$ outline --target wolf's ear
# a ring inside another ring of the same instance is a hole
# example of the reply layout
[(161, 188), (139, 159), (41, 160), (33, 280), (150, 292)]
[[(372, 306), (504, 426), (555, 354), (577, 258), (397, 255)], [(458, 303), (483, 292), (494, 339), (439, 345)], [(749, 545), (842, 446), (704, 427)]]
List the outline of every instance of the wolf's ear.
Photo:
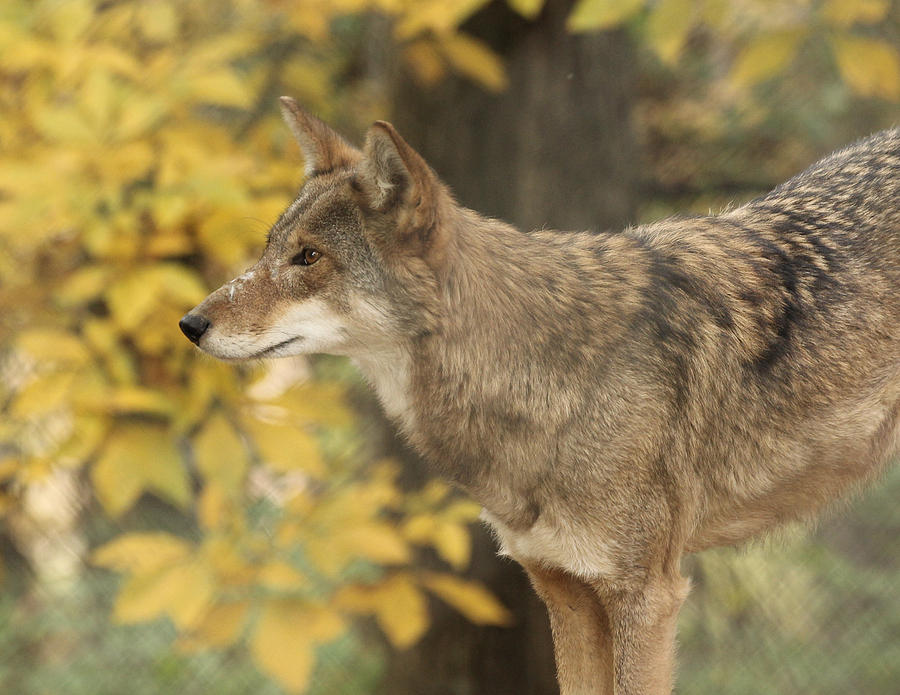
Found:
[(381, 212), (395, 211), (409, 213), (403, 216), (409, 228), (404, 231), (408, 234), (416, 232), (423, 242), (428, 242), (436, 224), (440, 199), (443, 188), (438, 178), (422, 157), (400, 136), (391, 124), (383, 121), (376, 121), (367, 132), (357, 183), (369, 206)]
[(280, 100), (282, 117), (291, 130), (300, 146), (304, 158), (305, 176), (309, 178), (338, 169), (352, 166), (358, 162), (361, 156), (360, 151), (348, 143), (332, 128), (302, 108), (293, 98), (284, 96)]

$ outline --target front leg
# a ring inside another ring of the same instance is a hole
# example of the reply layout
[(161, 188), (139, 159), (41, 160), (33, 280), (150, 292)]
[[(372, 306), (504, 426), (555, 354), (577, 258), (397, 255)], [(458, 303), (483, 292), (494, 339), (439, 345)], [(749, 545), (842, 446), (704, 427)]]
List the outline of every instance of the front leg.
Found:
[(525, 563), (525, 567), (538, 594), (546, 604), (550, 620), (561, 695), (614, 695), (613, 682), (613, 648), (608, 617), (597, 593), (588, 583), (561, 570), (545, 568), (535, 563)]
[(613, 589), (602, 583), (595, 584), (599, 597), (606, 609), (613, 641), (615, 695), (672, 695), (676, 627), (678, 612), (689, 591), (689, 581), (676, 573), (650, 579), (639, 589), (627, 591)]

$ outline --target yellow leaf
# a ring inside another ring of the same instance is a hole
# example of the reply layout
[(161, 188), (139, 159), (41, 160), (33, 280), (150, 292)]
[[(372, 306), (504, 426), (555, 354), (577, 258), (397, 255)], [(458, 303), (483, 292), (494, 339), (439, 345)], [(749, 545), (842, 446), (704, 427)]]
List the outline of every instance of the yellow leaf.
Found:
[(247, 260), (248, 250), (257, 232), (250, 233), (246, 232), (250, 227), (241, 220), (241, 215), (237, 210), (223, 207), (203, 216), (199, 224), (199, 241), (204, 251), (227, 268), (232, 268)]
[(183, 630), (195, 624), (203, 617), (214, 597), (214, 586), (209, 572), (201, 563), (194, 561), (163, 568), (151, 573), (135, 575), (126, 581), (116, 598), (113, 614), (115, 620), (122, 623), (131, 623), (152, 620), (164, 614), (169, 615), (176, 627)]
[(407, 3), (395, 28), (395, 37), (402, 39), (408, 39), (414, 36), (428, 32), (439, 35), (446, 34), (453, 31), (463, 23), (466, 18), (486, 4), (488, 0), (418, 0), (414, 3)]
[(403, 533), (411, 542), (419, 544), (430, 543), (437, 529), (438, 522), (435, 516), (428, 514), (421, 514), (412, 517), (405, 522), (403, 526)]
[(431, 507), (435, 506), (445, 499), (450, 492), (450, 486), (439, 479), (431, 479), (425, 485), (419, 493), (424, 504)]
[(366, 559), (379, 564), (401, 564), (409, 561), (409, 549), (400, 532), (388, 523), (369, 518), (362, 522), (355, 524), (349, 522), (327, 527), (327, 530), (315, 536), (306, 538), (306, 551), (311, 561), (319, 571), (330, 576), (337, 576), (353, 560)]
[(307, 584), (307, 580), (306, 576), (291, 565), (283, 561), (276, 560), (267, 563), (259, 569), (258, 577), (258, 581), (261, 586), (271, 589), (277, 590), (288, 591), (295, 590)]
[(87, 414), (77, 414), (74, 419), (74, 423), (72, 436), (56, 454), (56, 458), (59, 465), (73, 467), (80, 466), (93, 455), (105, 437), (108, 425), (107, 419)]
[(441, 523), (437, 528), (433, 537), (433, 542), (438, 554), (456, 570), (462, 570), (469, 564), (471, 549), (470, 537), (467, 528), (451, 523)]
[(257, 31), (231, 31), (208, 37), (192, 49), (185, 57), (188, 72), (199, 75), (213, 67), (229, 63), (259, 49), (261, 38)]
[(194, 625), (204, 616), (215, 595), (215, 587), (209, 570), (202, 563), (195, 561), (172, 569), (170, 573), (174, 575), (172, 582), (180, 588), (172, 597), (166, 611), (178, 629), (183, 630)]
[(137, 9), (137, 25), (142, 35), (152, 41), (163, 43), (169, 43), (175, 39), (178, 31), (179, 19), (174, 7), (170, 3), (160, 0), (154, 0), (153, 2), (140, 4)]
[(319, 478), (324, 477), (326, 470), (319, 451), (318, 443), (312, 435), (300, 428), (289, 425), (264, 422), (255, 418), (246, 418), (245, 425), (248, 432), (252, 437), (263, 461), (275, 470), (282, 472), (301, 470)]
[(193, 627), (191, 636), (207, 646), (220, 648), (230, 646), (237, 641), (246, 622), (249, 606), (248, 601), (235, 601), (233, 602), (216, 604), (210, 608), (199, 622)]
[(779, 31), (759, 35), (747, 43), (741, 51), (735, 61), (730, 74), (731, 80), (742, 86), (752, 86), (772, 77), (787, 66), (793, 59), (803, 35), (797, 31)]
[(427, 605), (423, 595), (407, 576), (397, 574), (382, 584), (379, 591), (379, 600), (375, 608), (376, 619), (388, 638), (394, 646), (400, 649), (406, 648), (416, 642), (426, 630), (428, 625)]
[(127, 456), (127, 451), (123, 452), (121, 447), (114, 448), (113, 455), (108, 455), (109, 445), (91, 470), (91, 479), (98, 499), (108, 514), (114, 517), (119, 516), (132, 506), (140, 495), (144, 488), (143, 480), (137, 475), (133, 473), (130, 466), (119, 466), (120, 461), (123, 456)]
[(224, 524), (227, 519), (230, 508), (229, 500), (222, 486), (215, 480), (205, 485), (197, 500), (197, 516), (202, 526), (208, 529), (215, 529)]
[(653, 8), (649, 16), (645, 29), (645, 35), (649, 44), (664, 63), (673, 64), (678, 60), (689, 32), (694, 23), (694, 3), (690, 0), (661, 0)]
[(459, 34), (449, 34), (442, 37), (438, 45), (447, 60), (454, 69), (492, 91), (501, 91), (507, 86), (508, 82), (502, 60), (489, 48), (487, 44), (475, 38)]
[(89, 47), (89, 56), (94, 66), (107, 69), (116, 74), (134, 81), (138, 81), (145, 77), (144, 66), (139, 58), (126, 48), (106, 43), (106, 44), (95, 42)]
[(247, 466), (247, 455), (242, 441), (232, 425), (221, 413), (217, 411), (206, 423), (194, 439), (194, 457), (198, 468), (207, 480), (214, 480), (220, 483), (226, 491), (234, 495), (242, 488)]
[(512, 617), (508, 610), (481, 584), (445, 574), (427, 573), (423, 579), (423, 583), (429, 590), (456, 609), (471, 621), (477, 624), (506, 625), (511, 623)]
[(167, 110), (166, 103), (156, 96), (133, 93), (123, 102), (114, 127), (114, 140), (119, 142), (133, 139), (146, 134), (152, 129), (158, 126), (159, 122), (164, 116)]
[(108, 148), (99, 164), (101, 165), (107, 178), (120, 182), (129, 181), (143, 177), (155, 162), (155, 154), (150, 144), (145, 141), (123, 142), (119, 141), (112, 147)]
[(885, 41), (851, 36), (843, 36), (832, 39), (832, 46), (842, 77), (854, 91), (861, 95), (879, 97), (892, 100), (900, 99), (900, 58), (895, 47)]
[(110, 277), (110, 267), (103, 265), (89, 265), (78, 269), (66, 278), (55, 293), (56, 301), (62, 306), (66, 308), (84, 304), (95, 300), (103, 291)]
[(153, 266), (152, 272), (158, 276), (158, 284), (162, 286), (166, 295), (181, 307), (191, 308), (205, 298), (207, 291), (197, 272), (181, 264), (175, 263), (158, 263)]
[(76, 367), (85, 363), (89, 358), (90, 353), (79, 337), (65, 330), (48, 328), (36, 328), (21, 332), (16, 339), (16, 347), (44, 366), (49, 364), (68, 367)]
[(185, 507), (191, 498), (187, 477), (178, 451), (171, 437), (165, 429), (151, 425), (126, 424), (114, 430), (91, 472), (91, 478), (98, 499), (110, 516), (118, 516), (131, 507), (143, 491), (153, 491), (178, 506)]
[(239, 546), (240, 536), (233, 537), (229, 535), (219, 534), (207, 534), (202, 545), (201, 553), (221, 584), (236, 587), (246, 587), (255, 581), (257, 568), (248, 559), (243, 548)]
[(205, 418), (210, 405), (215, 398), (221, 398), (227, 400), (234, 398), (233, 374), (225, 372), (231, 365), (225, 365), (219, 362), (207, 361), (198, 361), (191, 371), (191, 387), (187, 393), (183, 393), (183, 398), (173, 423), (173, 428), (180, 432), (186, 432)]
[(728, 0), (706, 0), (694, 8), (699, 14), (703, 23), (712, 29), (721, 32), (726, 31), (732, 19), (731, 4)]
[(269, 400), (269, 404), (283, 407), (292, 420), (311, 425), (320, 425), (331, 428), (345, 427), (353, 424), (354, 417), (346, 402), (346, 390), (342, 385), (333, 383), (308, 382), (293, 387), (279, 397)]
[(32, 381), (17, 394), (12, 404), (11, 412), (16, 417), (24, 419), (39, 417), (65, 407), (68, 403), (71, 395), (75, 374), (67, 372), (51, 372)]
[(569, 30), (575, 32), (593, 31), (612, 28), (628, 20), (644, 6), (646, 0), (579, 0), (569, 16), (567, 22)]
[(514, 10), (523, 16), (529, 19), (536, 17), (544, 5), (545, 0), (507, 0), (507, 4)]
[(364, 614), (374, 614), (379, 625), (394, 646), (401, 649), (408, 647), (420, 638), (428, 626), (427, 604), (421, 592), (406, 574), (398, 573), (373, 586), (348, 585), (343, 588), (335, 597), (336, 603), (347, 610)]
[(42, 9), (45, 14), (44, 20), (47, 24), (54, 37), (63, 42), (68, 42), (74, 40), (87, 30), (94, 16), (93, 3), (89, 0), (64, 0), (63, 2), (49, 3), (45, 4)]
[(404, 524), (403, 531), (405, 536), (412, 542), (420, 544), (429, 544), (434, 546), (440, 556), (458, 570), (462, 569), (469, 563), (471, 548), (470, 537), (467, 529), (459, 524), (449, 522), (430, 514), (423, 514), (412, 517)]
[(380, 564), (404, 563), (409, 560), (409, 550), (401, 535), (395, 527), (388, 523), (373, 520), (358, 526), (337, 530), (331, 540), (334, 545), (340, 547), (344, 552), (371, 560)]
[(146, 269), (142, 272), (131, 273), (124, 276), (111, 285), (106, 292), (107, 303), (113, 319), (118, 327), (124, 331), (129, 332), (137, 328), (153, 310), (158, 302), (160, 288), (155, 276)]
[(251, 645), (253, 657), (263, 670), (275, 677), (289, 692), (301, 693), (307, 686), (314, 662), (313, 648), (316, 644), (333, 640), (344, 631), (344, 622), (334, 612), (293, 599), (271, 599), (264, 604)]
[(838, 27), (847, 28), (857, 23), (868, 24), (873, 24), (884, 19), (890, 8), (890, 0), (827, 0), (822, 9), (823, 16), (828, 23)]
[(53, 107), (47, 106), (42, 108), (35, 114), (33, 123), (39, 133), (51, 143), (65, 145), (75, 144), (96, 145), (99, 141), (98, 134), (83, 117), (73, 105), (62, 105)]
[(481, 506), (471, 500), (463, 499), (459, 499), (453, 501), (440, 511), (441, 518), (448, 521), (463, 522), (472, 522), (479, 518), (481, 511)]
[(92, 552), (91, 561), (96, 565), (120, 572), (128, 572), (136, 574), (146, 574), (170, 565), (189, 556), (192, 551), (192, 546), (182, 539), (164, 532), (136, 532), (119, 536)]
[(106, 369), (110, 374), (114, 382), (126, 384), (134, 383), (137, 377), (133, 357), (121, 344), (119, 333), (109, 320), (102, 319), (90, 319), (85, 321), (82, 327), (86, 342), (98, 353), (103, 357)]
[(174, 403), (165, 395), (157, 391), (147, 388), (132, 386), (124, 386), (112, 390), (108, 390), (93, 397), (87, 394), (78, 394), (74, 400), (81, 407), (113, 414), (138, 414), (168, 417), (173, 414), (175, 407)]
[(249, 84), (247, 76), (240, 76), (230, 67), (223, 66), (206, 72), (190, 75), (185, 90), (188, 97), (199, 102), (210, 103), (241, 108), (249, 107), (252, 103), (255, 95)]
[(172, 300), (179, 308), (188, 309), (206, 297), (206, 290), (195, 271), (177, 263), (157, 263), (124, 276), (110, 286), (106, 293), (107, 302), (116, 325), (126, 332), (131, 332), (144, 323), (148, 316), (156, 311), (163, 297)]
[(7, 455), (0, 458), (0, 481), (6, 481), (15, 475), (21, 464), (18, 458)]
[(192, 239), (185, 234), (182, 230), (172, 229), (161, 230), (148, 240), (144, 250), (148, 256), (158, 258), (170, 258), (188, 255), (192, 251), (194, 246)]
[(433, 39), (419, 39), (404, 47), (403, 54), (405, 61), (412, 69), (415, 76), (422, 84), (427, 86), (435, 84), (443, 77), (445, 72), (444, 63), (434, 45)]
[(102, 70), (94, 70), (90, 72), (80, 90), (80, 98), (81, 112), (86, 116), (87, 121), (95, 132), (101, 132), (107, 129), (116, 106), (116, 96), (112, 77), (108, 71)]
[(328, 37), (329, 14), (325, 8), (311, 3), (297, 3), (292, 8), (288, 16), (289, 25), (301, 34), (315, 41), (321, 41)]

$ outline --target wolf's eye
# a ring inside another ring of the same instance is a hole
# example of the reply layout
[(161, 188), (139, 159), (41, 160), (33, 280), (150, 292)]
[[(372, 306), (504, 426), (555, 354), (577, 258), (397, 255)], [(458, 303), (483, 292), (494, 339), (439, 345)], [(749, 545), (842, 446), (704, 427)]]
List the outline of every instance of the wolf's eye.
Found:
[(294, 265), (309, 266), (317, 262), (322, 255), (320, 251), (310, 247), (304, 247), (301, 251), (292, 258), (291, 263)]

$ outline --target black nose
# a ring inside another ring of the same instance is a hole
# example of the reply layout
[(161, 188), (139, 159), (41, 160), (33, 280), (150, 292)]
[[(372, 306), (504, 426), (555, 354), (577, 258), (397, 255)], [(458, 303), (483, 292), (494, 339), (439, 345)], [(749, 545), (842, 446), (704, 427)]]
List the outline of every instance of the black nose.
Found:
[(185, 336), (195, 344), (199, 344), (200, 339), (211, 323), (204, 317), (198, 314), (188, 313), (179, 322), (179, 326)]

